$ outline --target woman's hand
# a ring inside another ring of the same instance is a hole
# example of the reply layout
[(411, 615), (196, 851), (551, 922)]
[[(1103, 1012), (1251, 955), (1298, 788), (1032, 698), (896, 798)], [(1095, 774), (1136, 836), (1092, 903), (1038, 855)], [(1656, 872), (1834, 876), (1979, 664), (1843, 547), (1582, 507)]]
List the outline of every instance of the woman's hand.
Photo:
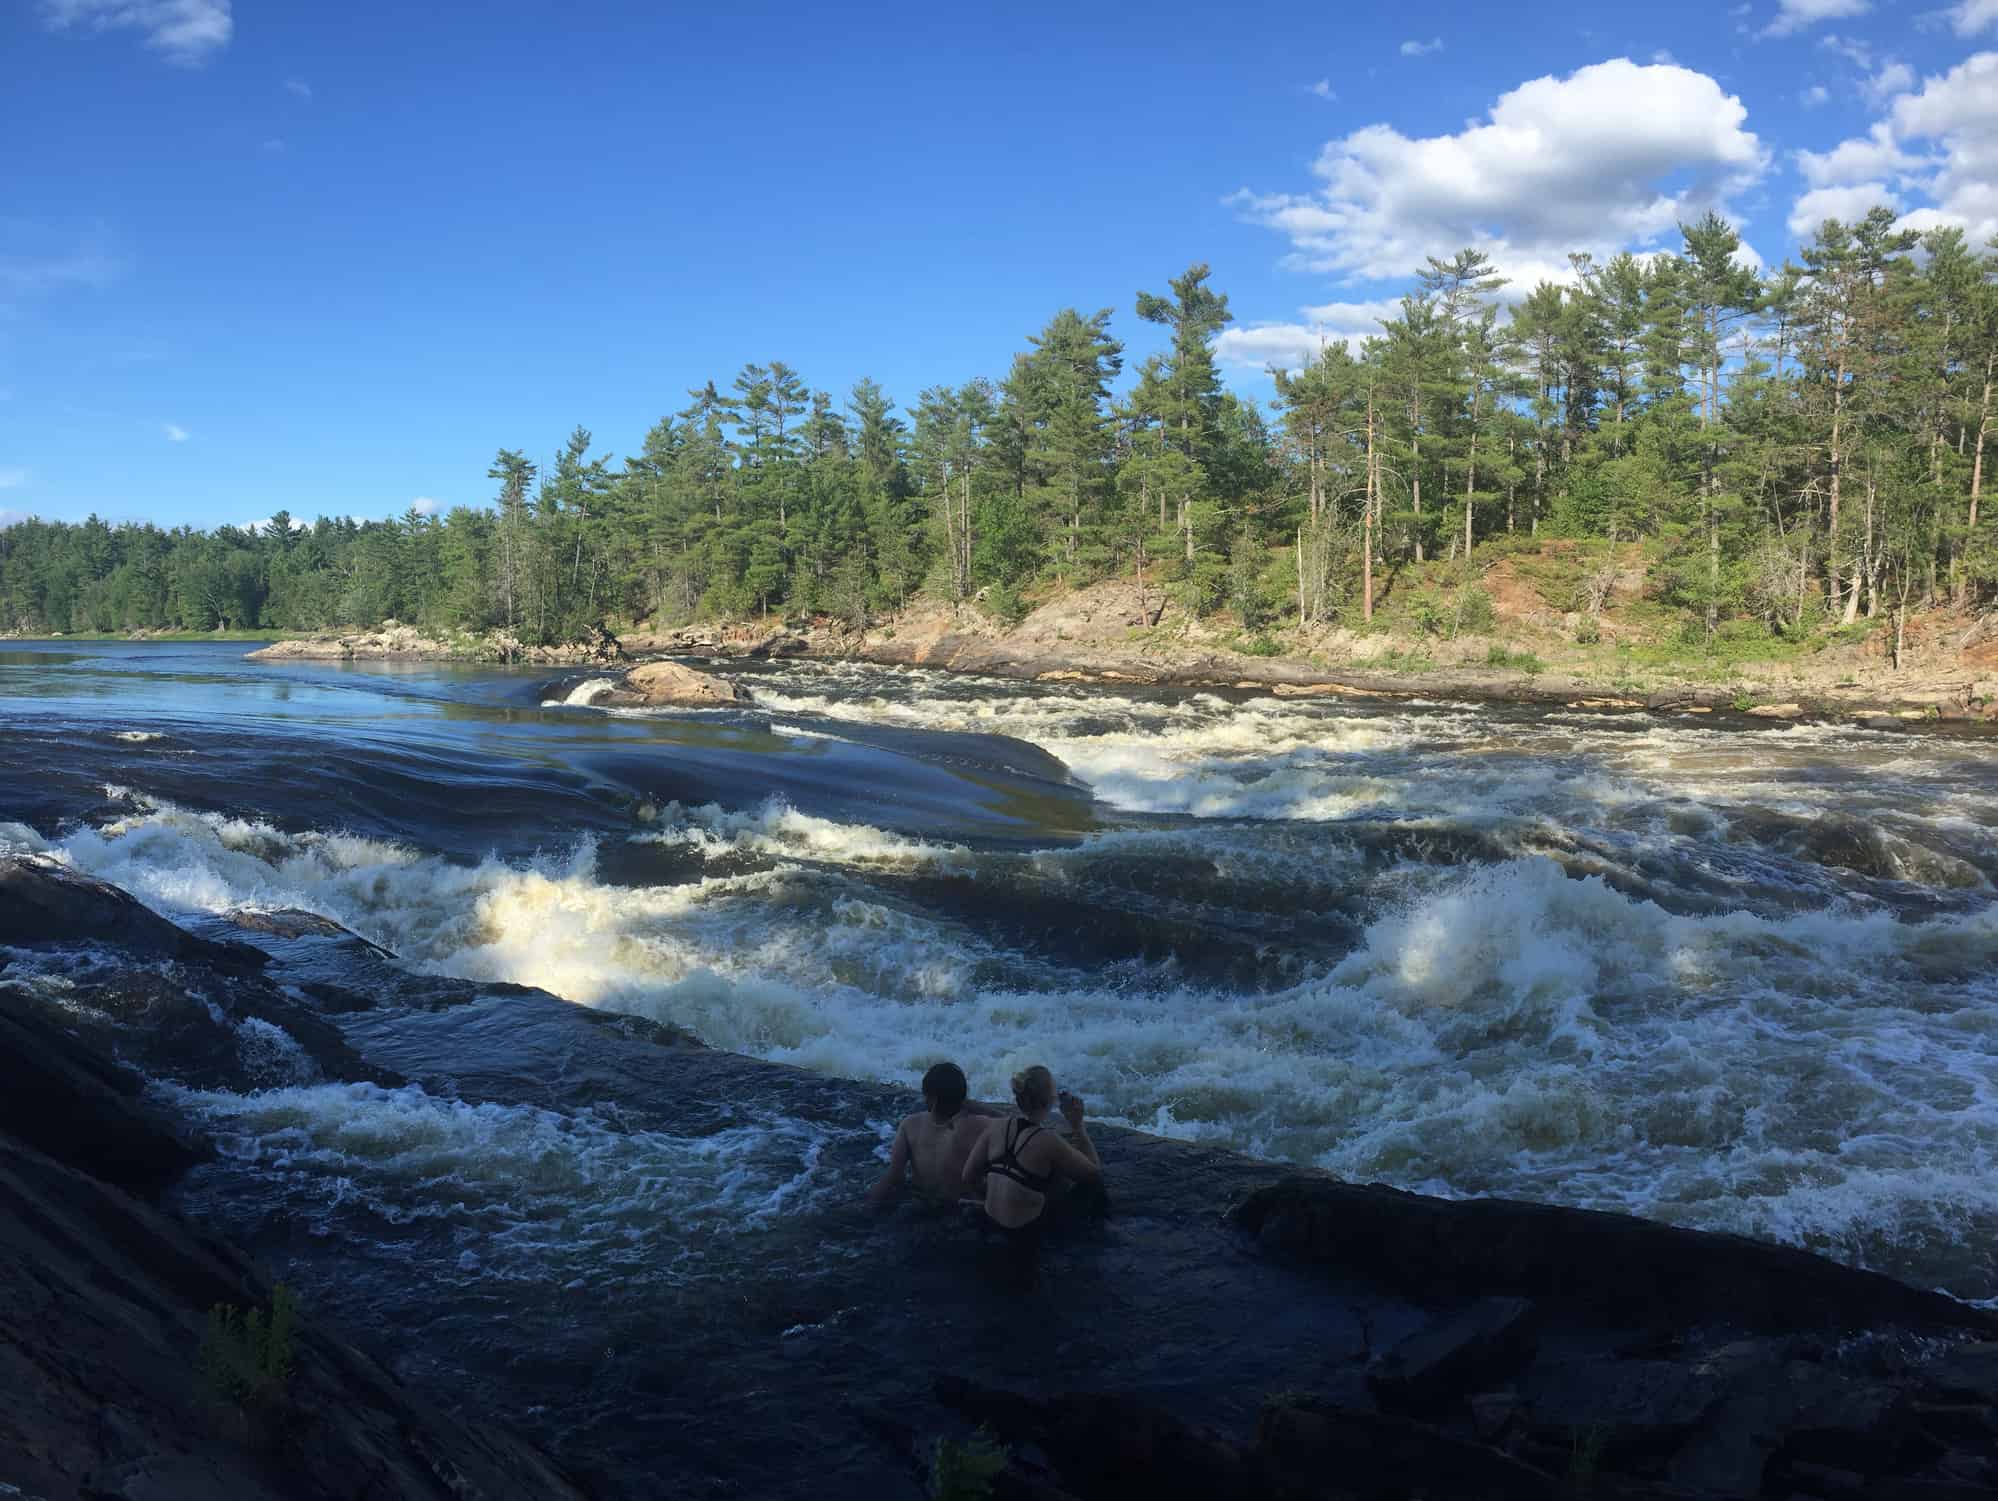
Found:
[(1072, 1129), (1081, 1129), (1084, 1114), (1084, 1102), (1081, 1097), (1066, 1091), (1061, 1091), (1058, 1096), (1058, 1104), (1062, 1114)]

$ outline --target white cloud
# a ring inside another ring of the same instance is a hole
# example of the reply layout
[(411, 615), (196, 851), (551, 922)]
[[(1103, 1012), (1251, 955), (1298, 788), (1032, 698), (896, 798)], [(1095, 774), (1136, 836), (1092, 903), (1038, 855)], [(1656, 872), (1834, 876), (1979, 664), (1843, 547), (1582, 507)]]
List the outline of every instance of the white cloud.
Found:
[(435, 515), (444, 508), (443, 503), (431, 497), (425, 496), (417, 496), (410, 503), (409, 509), (420, 515), (427, 516)]
[(1870, 45), (1860, 39), (1845, 37), (1834, 32), (1823, 37), (1819, 43), (1820, 47), (1843, 56), (1863, 70), (1870, 71), (1872, 66), (1872, 51)]
[[(262, 533), (268, 531), (271, 526), (273, 518), (265, 517), (242, 524), (242, 530), (252, 533)], [(290, 519), (289, 530), (294, 533), (309, 530), (310, 523), (296, 516)]]
[(1309, 92), (1322, 99), (1333, 100), (1337, 98), (1336, 92), (1332, 88), (1328, 78), (1322, 78), (1310, 86)]
[(1998, 27), (1998, 0), (1964, 0), (1947, 13), (1958, 36), (1973, 36), (1986, 29)]
[(284, 84), (285, 89), (299, 99), (309, 101), (313, 98), (313, 90), (309, 84), (299, 78), (293, 77), (286, 80)]
[(1789, 230), (1800, 239), (1808, 239), (1824, 220), (1835, 218), (1849, 225), (1862, 218), (1875, 206), (1885, 206), (1899, 213), (1902, 201), (1882, 182), (1866, 182), (1854, 184), (1816, 188), (1803, 194), (1796, 200), (1788, 221)]
[(19, 488), (26, 483), (29, 477), (29, 471), (24, 468), (14, 467), (0, 469), (0, 490)]
[(1296, 269), (1374, 280), (1405, 278), (1429, 255), (1447, 256), (1465, 245), (1478, 245), (1523, 289), (1539, 278), (1567, 277), (1569, 251), (1591, 251), (1600, 257), (1655, 242), (1709, 208), (1720, 209), (1764, 176), (1770, 159), (1756, 136), (1743, 128), (1747, 110), (1710, 77), (1687, 69), (1615, 59), (1580, 69), (1565, 79), (1545, 77), (1522, 84), (1496, 101), (1485, 121), (1452, 135), (1413, 139), (1382, 123), (1327, 143), (1312, 169), (1324, 184), (1315, 191), (1293, 194), (1236, 193), (1230, 201), (1249, 219), (1284, 233), (1294, 246), (1286, 263)]
[(1912, 89), (1916, 79), (1914, 71), (1906, 62), (1888, 61), (1876, 74), (1864, 81), (1862, 86), (1869, 99), (1877, 105)]
[(1986, 51), (1972, 56), (1946, 73), (1925, 78), (1919, 91), (1903, 92), (1893, 99), (1886, 118), (1873, 124), (1866, 137), (1849, 139), (1827, 154), (1799, 152), (1798, 165), (1811, 189), (1796, 204), (1789, 222), (1815, 224), (1835, 202), (1849, 210), (1861, 204), (1862, 193), (1899, 210), (1913, 194), (1929, 201), (1903, 213), (1900, 225), (1921, 231), (1952, 225), (1964, 229), (1974, 244), (1998, 232), (1998, 52)]
[(1445, 42), (1439, 37), (1435, 37), (1427, 42), (1416, 40), (1408, 40), (1400, 44), (1399, 52), (1402, 57), (1418, 57), (1443, 50)]
[(1655, 64), (1677, 66), (1677, 59), (1669, 50), (1661, 48), (1654, 51), (1651, 57), (1651, 62)]
[(230, 0), (41, 0), (45, 25), (56, 31), (79, 29), (100, 33), (118, 30), (144, 31), (146, 46), (160, 52), (172, 64), (195, 67), (229, 42), (233, 29)]
[(1778, 15), (1758, 34), (1764, 38), (1789, 36), (1825, 21), (1867, 14), (1871, 8), (1870, 0), (1779, 0)]
[(128, 269), (128, 261), (99, 234), (92, 233), (73, 243), (51, 227), (26, 220), (11, 220), (0, 215), (0, 302), (77, 287), (100, 288), (117, 281)]
[(1827, 102), (1830, 96), (1827, 88), (1822, 85), (1812, 85), (1799, 96), (1799, 104), (1806, 109), (1816, 108)]
[(169, 442), (182, 443), (188, 440), (191, 435), (188, 430), (174, 423), (165, 423), (162, 428), (163, 434)]
[(1258, 369), (1273, 367), (1288, 370), (1300, 369), (1326, 345), (1342, 343), (1354, 350), (1365, 338), (1379, 334), (1382, 321), (1398, 315), (1401, 305), (1395, 300), (1332, 302), (1300, 309), (1305, 322), (1268, 322), (1226, 329), (1215, 339), (1216, 358), (1234, 366)]
[(1929, 165), (1924, 159), (1909, 154), (1895, 141), (1891, 128), (1885, 121), (1871, 127), (1867, 137), (1846, 139), (1827, 154), (1805, 150), (1797, 153), (1798, 169), (1812, 189), (1849, 185), (1908, 175)]

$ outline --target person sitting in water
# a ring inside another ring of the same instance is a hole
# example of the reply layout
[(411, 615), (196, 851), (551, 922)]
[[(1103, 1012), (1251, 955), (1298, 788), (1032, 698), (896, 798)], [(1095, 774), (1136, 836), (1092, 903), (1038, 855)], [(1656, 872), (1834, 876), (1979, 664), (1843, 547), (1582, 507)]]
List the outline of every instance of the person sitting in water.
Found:
[[(1045, 1066), (1035, 1065), (1012, 1077), (1018, 1114), (992, 1123), (964, 1166), (965, 1187), (982, 1190), (984, 1223), (1004, 1237), (1012, 1265), (1007, 1269), (1014, 1279), (1030, 1287), (1036, 1275), (1038, 1242), (1052, 1193), (1059, 1184), (1098, 1184), (1101, 1180), (1101, 1162), (1084, 1122), (1084, 1102), (1075, 1095), (1057, 1091), (1053, 1075)], [(1065, 1141), (1045, 1124), (1058, 1102), (1075, 1144)]]
[(967, 1100), (968, 1086), (964, 1073), (955, 1063), (941, 1062), (929, 1069), (921, 1083), (926, 1109), (906, 1117), (898, 1127), (886, 1169), (868, 1191), (865, 1199), (872, 1208), (888, 1203), (904, 1183), (906, 1169), (913, 1165), (917, 1194), (930, 1202), (947, 1203), (959, 1193), (966, 1158), (981, 1139), (986, 1120), (1004, 1113), (982, 1102)]

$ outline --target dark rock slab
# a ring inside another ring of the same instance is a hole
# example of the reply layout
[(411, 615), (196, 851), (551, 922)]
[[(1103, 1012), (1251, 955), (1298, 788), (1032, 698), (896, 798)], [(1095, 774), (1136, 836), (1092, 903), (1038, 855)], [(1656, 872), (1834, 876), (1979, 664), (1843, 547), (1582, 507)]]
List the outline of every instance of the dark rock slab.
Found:
[(205, 1146), (142, 1099), (142, 1079), (96, 1052), (65, 1029), (44, 1005), (0, 986), (0, 1131), (74, 1164), (101, 1180), (139, 1193), (152, 1192), (209, 1154)]
[(238, 972), (259, 969), (267, 960), (262, 951), (243, 943), (220, 943), (196, 937), (155, 913), (117, 887), (75, 871), (51, 857), (29, 854), (0, 854), (0, 944), (29, 947), (83, 943), (111, 944), (131, 954), (199, 961), (222, 971)]
[(1271, 1249), (1346, 1276), (1361, 1276), (1411, 1296), (1438, 1301), (1477, 1296), (1518, 1295), (1636, 1328), (1727, 1322), (1757, 1332), (1861, 1330), (1885, 1326), (1958, 1333), (1998, 1330), (1998, 1316), (1875, 1273), (1843, 1266), (1805, 1252), (1726, 1234), (1695, 1231), (1621, 1215), (1501, 1199), (1446, 1201), (1375, 1185), (1357, 1186), (1322, 1177), (1294, 1175), (1250, 1194), (1231, 1211), (1234, 1222)]
[(20, 1494), (130, 1501), (201, 1497), (272, 1498), (576, 1498), (584, 1494), (531, 1446), (497, 1430), (460, 1422), (397, 1383), (373, 1361), (313, 1324), (308, 1308), (295, 1338), (294, 1371), (279, 1404), (247, 1414), (211, 1390), (198, 1374), (208, 1309), (220, 1302), (246, 1308), (268, 1303), (270, 1291), (237, 1254), (180, 1221), (7, 1135), (0, 1136), (0, 1393), (0, 1476)]
[(1472, 1394), (1500, 1384), (1532, 1360), (1537, 1348), (1536, 1307), (1530, 1299), (1515, 1297), (1485, 1298), (1416, 1332), (1389, 1351), (1369, 1374), (1369, 1385), (1384, 1410), (1406, 1413), (1428, 1412), (1460, 1403)]

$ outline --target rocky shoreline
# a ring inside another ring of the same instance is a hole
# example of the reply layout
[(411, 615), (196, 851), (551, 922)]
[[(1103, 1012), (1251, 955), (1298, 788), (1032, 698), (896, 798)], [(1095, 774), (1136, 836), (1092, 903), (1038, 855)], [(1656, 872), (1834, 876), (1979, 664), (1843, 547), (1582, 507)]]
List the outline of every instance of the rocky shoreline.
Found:
[[(734, 623), (613, 634), (603, 629), (576, 643), (528, 648), (504, 636), (444, 640), (392, 622), (379, 630), (283, 641), (247, 654), (249, 660), (403, 661), (434, 660), (618, 668), (658, 658), (801, 658), (929, 669), (1022, 681), (1304, 697), (1422, 698), (1620, 711), (1741, 714), (1753, 719), (1838, 719), (1917, 722), (1998, 723), (1998, 666), (1979, 660), (1961, 668), (1810, 683), (1673, 682), (1641, 689), (1555, 671), (1462, 662), (1415, 671), (1381, 669), (1365, 657), (1327, 666), (1326, 654), (1258, 656), (1220, 648), (1212, 631), (1166, 635), (1140, 628), (1147, 616), (1115, 589), (1100, 587), (1049, 604), (1009, 631), (971, 608), (916, 607), (861, 630), (823, 619), (782, 624)], [(622, 701), (672, 703), (673, 697), (649, 697), (641, 688)]]
[[(1065, 1350), (1058, 1387), (1021, 1386), (1018, 1371), (903, 1305), (949, 1271), (949, 1232), (915, 1224), (873, 1244), (873, 1260), (822, 1293), (741, 1288), (746, 1307), (769, 1301), (788, 1357), (771, 1366), (762, 1342), (685, 1351), (699, 1375), (657, 1421), (713, 1424), (715, 1395), (745, 1384), (849, 1468), (927, 1486), (939, 1436), (958, 1443), (978, 1424), (1007, 1448), (993, 1497), (1751, 1496), (1954, 1500), (1998, 1493), (1998, 1314), (1786, 1247), (1544, 1204), (1438, 1200), (1106, 1127), (1101, 1137), (1125, 1234), (1085, 1238), (1063, 1253), (1067, 1281), (1094, 1293), (1038, 1310), (1029, 1364)], [(459, 1054), (452, 1029), (501, 1000), (561, 1031), (560, 1055), (578, 1068), (592, 1054), (643, 1070), (687, 1103), (755, 1098), (785, 1112), (887, 1114), (895, 1092), (702, 1049), (691, 1038), (519, 989), (409, 975), (379, 949), (308, 913), (242, 913), (187, 929), (45, 856), (0, 856), (0, 1251), (10, 1295), (0, 1306), (0, 1482), (38, 1497), (640, 1495), (673, 1488), (675, 1474), (558, 1445), (556, 1458), (397, 1379), (307, 1308), (287, 1400), (259, 1411), (220, 1400), (193, 1377), (210, 1305), (267, 1305), (271, 1286), (244, 1255), (159, 1207), (161, 1193), (212, 1148), (143, 1092), (134, 1067), (208, 1088), (249, 1089), (235, 1029), (246, 1018), (286, 1030), (325, 1077), (393, 1086)], [(427, 1051), (370, 1057), (368, 1020), (398, 985), (438, 1030)], [(1132, 1298), (1187, 1332), (1180, 1356), (1147, 1325), (1148, 1385), (1118, 1385)], [(339, 956), (361, 988), (317, 980), (287, 957), (308, 949)], [(62, 1005), (32, 981), (61, 965)], [(856, 1328), (822, 1349), (800, 1329)], [(671, 1371), (677, 1340), (669, 1330), (657, 1355)], [(801, 1470), (786, 1495), (821, 1485)], [(834, 1371), (853, 1391), (824, 1393)]]

